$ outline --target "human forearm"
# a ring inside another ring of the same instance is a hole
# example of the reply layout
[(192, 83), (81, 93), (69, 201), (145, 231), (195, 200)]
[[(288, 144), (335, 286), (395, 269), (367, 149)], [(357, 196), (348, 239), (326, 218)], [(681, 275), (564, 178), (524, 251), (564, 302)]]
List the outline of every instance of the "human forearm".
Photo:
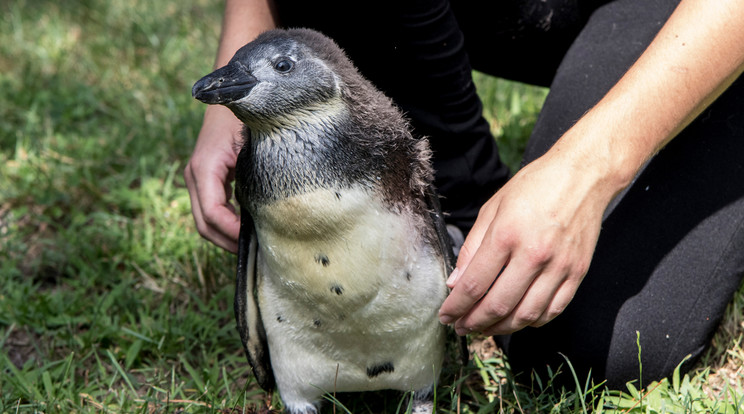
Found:
[(271, 0), (226, 0), (220, 41), (215, 64), (215, 68), (223, 66), (229, 61), (238, 49), (255, 38), (258, 34), (276, 27), (276, 18)]
[(596, 171), (607, 175), (601, 179), (619, 188), (627, 185), (644, 162), (676, 135), (707, 107), (744, 69), (744, 3), (739, 0), (721, 0), (713, 2), (698, 0), (683, 0), (677, 9), (641, 57), (599, 103), (586, 114), (555, 146), (553, 152), (570, 153), (576, 164), (590, 165)]

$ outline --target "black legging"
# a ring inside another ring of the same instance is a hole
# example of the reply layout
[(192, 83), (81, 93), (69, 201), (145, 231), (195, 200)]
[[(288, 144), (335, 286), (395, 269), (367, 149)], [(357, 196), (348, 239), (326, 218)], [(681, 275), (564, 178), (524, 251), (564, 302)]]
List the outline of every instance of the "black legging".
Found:
[[(280, 22), (287, 27), (311, 27), (328, 34), (340, 44), (363, 73), (390, 96), (408, 114), (417, 133), (428, 136), (435, 154), (436, 184), (444, 196), (443, 207), (451, 213), (450, 221), (468, 231), (481, 205), (507, 180), (508, 171), (500, 161), (471, 78), (471, 69), (551, 88), (524, 155), (525, 164), (541, 155), (607, 92), (644, 50), (679, 2), (674, 0), (625, 0), (603, 1), (560, 0), (462, 1), (427, 0), (419, 1), (337, 2), (321, 7), (315, 2), (277, 2)], [(687, 354), (693, 355), (686, 368), (702, 354), (744, 274), (744, 79), (740, 79), (647, 165), (631, 187), (608, 208), (590, 269), (576, 295), (564, 313), (542, 328), (528, 328), (498, 339), (517, 374), (565, 363), (559, 353), (566, 355), (583, 379), (590, 369), (596, 382), (607, 378), (609, 386), (617, 388), (639, 376), (636, 331), (640, 332), (644, 382), (666, 377)]]

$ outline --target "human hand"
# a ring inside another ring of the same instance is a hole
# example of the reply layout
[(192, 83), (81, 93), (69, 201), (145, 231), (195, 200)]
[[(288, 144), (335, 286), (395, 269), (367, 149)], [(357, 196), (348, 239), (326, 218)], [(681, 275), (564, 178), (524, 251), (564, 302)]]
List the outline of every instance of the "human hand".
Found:
[(455, 270), (447, 282), (452, 291), (440, 309), (440, 320), (446, 324), (453, 323), (458, 335), (476, 332), (490, 335), (511, 333), (527, 326), (541, 326), (553, 319), (563, 311), (573, 297), (588, 269), (599, 234), (603, 212), (616, 192), (611, 186), (603, 185), (601, 175), (589, 168), (576, 167), (576, 160), (565, 159), (562, 153), (549, 153), (525, 167), (519, 172), (481, 208), (477, 219), (460, 252)]
[(240, 226), (240, 219), (230, 201), (232, 197), (232, 182), (234, 178), (234, 170), (241, 138), (240, 133), (242, 124), (228, 108), (217, 106), (209, 106), (206, 111), (204, 121), (194, 151), (184, 171), (184, 176), (191, 200), (192, 211), (198, 232), (205, 238), (217, 245), (233, 253), (237, 252), (237, 243)]
[(457, 266), (447, 283), (453, 289), (439, 311), (442, 323), (454, 323), (459, 334), (475, 331), (491, 334), (506, 334), (528, 326), (541, 326), (560, 314), (573, 297), (589, 265), (598, 236), (603, 213), (612, 198), (629, 183), (647, 160), (673, 138), (744, 72), (744, 27), (740, 23), (744, 14), (743, 2), (730, 0), (718, 2), (682, 1), (645, 51), (603, 98), (582, 117), (545, 155), (524, 168), (485, 204), (459, 255)]

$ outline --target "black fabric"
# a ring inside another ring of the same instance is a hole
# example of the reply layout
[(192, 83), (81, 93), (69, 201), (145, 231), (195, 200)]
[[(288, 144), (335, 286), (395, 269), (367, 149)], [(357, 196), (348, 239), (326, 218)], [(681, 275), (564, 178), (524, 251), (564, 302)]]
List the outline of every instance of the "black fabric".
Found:
[[(285, 25), (313, 27), (331, 36), (344, 48), (363, 73), (397, 102), (408, 114), (417, 133), (429, 136), (436, 157), (437, 187), (444, 193), (443, 208), (451, 212), (450, 221), (468, 230), (481, 204), (506, 180), (508, 172), (499, 159), (470, 76), (471, 68), (515, 80), (551, 87), (525, 153), (525, 164), (541, 155), (612, 87), (650, 42), (676, 6), (678, 0), (541, 0), (461, 1), (427, 1), (357, 3), (351, 2), (314, 3), (278, 1), (279, 15)], [(507, 353), (514, 372), (529, 374), (533, 369), (544, 374), (546, 365), (566, 365), (559, 353), (566, 355), (583, 378), (590, 369), (596, 382), (606, 378), (609, 386), (617, 388), (639, 376), (636, 330), (640, 333), (644, 383), (667, 376), (686, 355), (693, 355), (688, 367), (706, 347), (744, 272), (744, 83), (742, 78), (650, 162), (636, 181), (608, 210), (590, 269), (575, 298), (563, 314), (542, 328), (530, 328), (497, 339)]]

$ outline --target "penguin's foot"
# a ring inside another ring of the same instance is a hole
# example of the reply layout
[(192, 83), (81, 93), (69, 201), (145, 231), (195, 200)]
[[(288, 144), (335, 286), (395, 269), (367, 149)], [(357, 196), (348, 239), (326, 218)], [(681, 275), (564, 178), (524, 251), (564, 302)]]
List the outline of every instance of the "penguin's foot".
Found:
[(433, 393), (433, 386), (432, 386), (416, 391), (413, 395), (412, 407), (411, 414), (432, 414), (434, 410)]
[(434, 409), (433, 405), (433, 401), (421, 401), (413, 403), (411, 414), (432, 414)]
[(315, 405), (311, 404), (294, 404), (285, 406), (285, 412), (288, 414), (318, 414), (318, 409)]

